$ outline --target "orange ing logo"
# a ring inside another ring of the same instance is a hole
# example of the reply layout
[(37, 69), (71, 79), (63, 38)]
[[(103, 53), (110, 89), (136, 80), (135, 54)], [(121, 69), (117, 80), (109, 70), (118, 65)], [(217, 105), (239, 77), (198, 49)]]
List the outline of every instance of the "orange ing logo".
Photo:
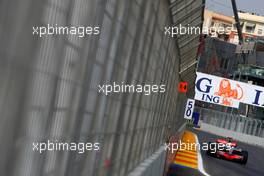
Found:
[(239, 84), (236, 84), (236, 88), (234, 89), (231, 88), (231, 85), (229, 80), (227, 79), (223, 79), (220, 83), (219, 89), (218, 92), (215, 92), (215, 95), (223, 97), (222, 103), (221, 104), (229, 106), (232, 106), (232, 100), (240, 100), (243, 96), (243, 90)]

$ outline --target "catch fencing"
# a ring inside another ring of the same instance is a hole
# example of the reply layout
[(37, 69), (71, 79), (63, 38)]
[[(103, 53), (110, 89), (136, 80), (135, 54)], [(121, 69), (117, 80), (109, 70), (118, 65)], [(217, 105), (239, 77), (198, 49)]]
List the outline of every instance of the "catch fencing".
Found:
[(262, 137), (264, 138), (264, 121), (262, 120), (252, 118), (243, 116), (237, 114), (227, 113), (210, 109), (208, 109), (200, 108), (199, 110), (201, 119), (203, 123), (205, 123), (216, 126), (217, 127), (226, 129), (241, 133), (255, 136)]
[[(177, 46), (177, 41), (164, 35), (164, 26), (171, 25), (169, 2), (162, 0), (71, 0), (41, 0), (9, 1), (0, 1), (0, 57), (0, 113), (1, 117), (0, 130), (0, 174), (7, 176), (112, 176), (124, 176), (129, 174), (143, 161), (152, 155), (185, 121), (182, 117), (186, 99), (186, 95), (178, 95), (177, 86), (180, 80), (179, 69), (179, 50)], [(32, 26), (47, 26), (47, 24), (55, 26), (100, 26), (100, 35), (82, 37), (67, 34), (41, 37), (32, 34)], [(83, 155), (73, 151), (46, 151), (41, 154), (32, 150), (32, 142), (47, 142), (48, 140), (71, 143), (100, 143), (100, 151), (86, 151)], [(162, 93), (154, 93), (147, 95), (140, 93), (115, 93), (108, 95), (98, 92), (98, 85), (110, 84), (114, 82), (118, 83), (133, 84), (166, 85), (166, 91)]]

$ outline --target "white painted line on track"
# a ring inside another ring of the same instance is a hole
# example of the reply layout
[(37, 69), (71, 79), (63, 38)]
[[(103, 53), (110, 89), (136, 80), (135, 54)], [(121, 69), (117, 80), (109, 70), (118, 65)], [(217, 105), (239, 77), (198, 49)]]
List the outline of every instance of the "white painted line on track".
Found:
[[(204, 169), (203, 162), (200, 149), (198, 148), (197, 152), (198, 151), (197, 153), (198, 157), (198, 170), (203, 174), (206, 176), (210, 176)], [(194, 134), (196, 139), (196, 143), (199, 144), (199, 142), (198, 138), (196, 134)]]

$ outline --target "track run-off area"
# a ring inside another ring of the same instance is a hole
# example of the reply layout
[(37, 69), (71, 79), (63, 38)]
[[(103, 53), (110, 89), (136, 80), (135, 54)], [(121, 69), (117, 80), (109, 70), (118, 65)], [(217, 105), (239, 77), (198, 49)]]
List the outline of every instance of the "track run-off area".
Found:
[[(242, 165), (238, 163), (217, 158), (207, 155), (206, 151), (192, 148), (184, 150), (178, 151), (174, 160), (170, 168), (171, 168), (168, 176), (184, 176), (188, 175), (195, 176), (223, 176), (227, 175), (236, 176), (264, 176), (264, 165), (263, 161), (264, 155), (264, 148), (240, 142), (238, 142), (238, 147), (244, 150), (248, 151), (248, 160), (246, 165)], [(228, 137), (226, 136), (219, 136), (200, 130), (189, 128), (184, 133), (181, 141), (187, 143), (199, 143), (201, 145), (206, 142), (214, 142), (218, 138)]]

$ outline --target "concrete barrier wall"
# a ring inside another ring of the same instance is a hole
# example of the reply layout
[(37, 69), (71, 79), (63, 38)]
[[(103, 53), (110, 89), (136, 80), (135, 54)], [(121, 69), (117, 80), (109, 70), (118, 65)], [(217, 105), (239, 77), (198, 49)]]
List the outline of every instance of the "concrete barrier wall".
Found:
[(250, 117), (246, 117), (236, 114), (227, 113), (210, 109), (201, 108), (197, 111), (199, 111), (201, 118), (201, 120), (205, 123), (225, 129), (230, 130), (237, 132), (242, 133), (249, 135), (260, 137), (264, 138), (264, 121), (259, 119), (257, 119)]
[(243, 133), (237, 132), (230, 130), (222, 128), (216, 127), (216, 126), (201, 122), (201, 129), (204, 131), (215, 134), (221, 136), (225, 136), (234, 138), (236, 140), (250, 144), (256, 145), (262, 147), (264, 147), (264, 138), (259, 137), (251, 135), (250, 135)]
[[(161, 145), (161, 146), (155, 153), (145, 160), (128, 175), (131, 176), (159, 176), (166, 175), (167, 172), (170, 164), (172, 163), (175, 157), (176, 152), (173, 153), (165, 150), (165, 145)], [(178, 143), (180, 139), (181, 139), (184, 132), (185, 131), (186, 123), (184, 123), (170, 139), (169, 142), (172, 143)]]
[(128, 175), (129, 176), (162, 176), (164, 171), (164, 166), (166, 158), (166, 154), (165, 149), (164, 151), (165, 146), (161, 146), (152, 156), (145, 160)]

